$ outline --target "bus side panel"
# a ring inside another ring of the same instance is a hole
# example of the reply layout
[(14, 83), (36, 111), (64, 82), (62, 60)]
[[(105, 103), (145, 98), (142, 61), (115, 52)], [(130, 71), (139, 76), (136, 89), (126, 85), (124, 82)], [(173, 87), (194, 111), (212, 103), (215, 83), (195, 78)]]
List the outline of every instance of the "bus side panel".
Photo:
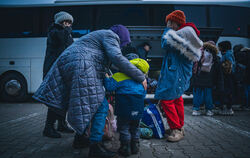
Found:
[(44, 59), (42, 58), (38, 58), (34, 59), (31, 59), (31, 86), (30, 93), (34, 93), (38, 88), (40, 85), (42, 81), (43, 75), (43, 65)]
[(235, 45), (241, 44), (245, 46), (246, 47), (250, 47), (250, 38), (237, 37), (233, 37), (221, 36), (218, 41), (217, 43), (221, 42), (222, 41), (230, 41), (232, 45), (232, 49)]

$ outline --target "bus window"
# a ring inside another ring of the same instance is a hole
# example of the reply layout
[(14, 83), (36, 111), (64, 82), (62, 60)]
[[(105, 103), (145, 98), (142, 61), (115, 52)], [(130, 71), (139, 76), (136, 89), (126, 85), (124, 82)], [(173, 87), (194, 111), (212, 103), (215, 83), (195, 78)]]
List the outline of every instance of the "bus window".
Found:
[(250, 18), (249, 20), (250, 14), (250, 8), (239, 7), (219, 6), (211, 6), (210, 8), (210, 12), (211, 22), (210, 20), (211, 27), (221, 27), (224, 29), (222, 33), (222, 35), (226, 36), (230, 36), (247, 37), (248, 35), (248, 25), (250, 25)]
[(174, 6), (172, 5), (161, 5), (159, 6), (153, 6), (153, 24), (151, 25), (156, 26), (166, 26), (165, 21), (166, 15), (167, 15), (173, 11), (174, 11)]
[(148, 12), (148, 7), (142, 6), (143, 5), (139, 5), (127, 6), (129, 5), (117, 6), (113, 5), (111, 6), (97, 6), (96, 21), (95, 20), (96, 28), (98, 29), (103, 28), (107, 28), (115, 24), (122, 24), (128, 26), (145, 26), (149, 25)]
[(207, 21), (206, 10), (205, 6), (200, 6), (184, 5), (176, 5), (175, 8), (175, 10), (182, 10), (185, 14), (186, 18), (186, 22), (192, 22), (196, 25), (198, 26), (196, 27), (207, 27)]
[(9, 37), (15, 37), (32, 36), (33, 32), (33, 28), (34, 22), (33, 24), (33, 19), (36, 18), (35, 10), (32, 8), (1, 8), (0, 11), (1, 18), (2, 22), (0, 28), (0, 36)]

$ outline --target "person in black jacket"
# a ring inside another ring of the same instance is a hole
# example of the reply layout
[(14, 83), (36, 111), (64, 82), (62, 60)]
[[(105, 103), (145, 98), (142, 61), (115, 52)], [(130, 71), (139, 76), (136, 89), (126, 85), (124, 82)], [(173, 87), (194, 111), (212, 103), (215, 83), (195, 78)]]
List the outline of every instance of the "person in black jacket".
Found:
[(246, 98), (244, 86), (244, 83), (243, 83), (246, 70), (246, 64), (247, 62), (246, 53), (245, 51), (241, 51), (242, 47), (243, 48), (245, 47), (242, 45), (237, 45), (233, 48), (235, 59), (235, 61), (236, 65), (234, 75), (233, 73), (234, 79), (234, 88), (233, 95), (234, 103), (236, 104), (240, 104), (242, 108), (245, 107), (246, 101), (245, 103)]
[[(73, 18), (69, 13), (62, 11), (54, 15), (54, 22), (49, 28), (47, 41), (47, 45), (45, 58), (43, 68), (43, 78), (46, 76), (50, 69), (53, 64), (65, 49), (73, 43), (73, 39), (71, 35), (72, 30), (71, 26), (73, 22)], [(43, 133), (43, 135), (48, 137), (55, 138), (60, 138), (61, 134), (57, 132), (54, 128), (54, 123), (55, 125), (56, 120), (58, 120), (58, 126), (57, 130), (62, 132), (73, 133), (74, 131), (69, 127), (68, 126), (65, 120), (66, 113), (61, 115), (60, 115), (55, 111), (51, 108), (48, 108), (47, 117), (45, 127)]]
[(242, 49), (241, 50), (241, 51), (246, 53), (246, 60), (244, 61), (248, 61), (246, 63), (246, 69), (244, 77), (245, 92), (246, 94), (246, 105), (245, 109), (248, 110), (250, 109), (250, 99), (249, 101), (250, 97), (250, 61), (249, 63), (250, 59), (250, 48), (244, 48)]
[(218, 50), (214, 42), (213, 41), (209, 41), (204, 43), (203, 47), (203, 51), (201, 60), (199, 61), (197, 69), (193, 75), (193, 81), (192, 79), (193, 85), (193, 111), (192, 115), (196, 116), (201, 114), (200, 110), (200, 106), (205, 103), (206, 111), (207, 109), (206, 114), (208, 116), (212, 116), (213, 114), (212, 110), (213, 108), (213, 104), (212, 91), (213, 89), (217, 89), (218, 91), (222, 91), (224, 86), (223, 81), (223, 75), (219, 57), (217, 56)]

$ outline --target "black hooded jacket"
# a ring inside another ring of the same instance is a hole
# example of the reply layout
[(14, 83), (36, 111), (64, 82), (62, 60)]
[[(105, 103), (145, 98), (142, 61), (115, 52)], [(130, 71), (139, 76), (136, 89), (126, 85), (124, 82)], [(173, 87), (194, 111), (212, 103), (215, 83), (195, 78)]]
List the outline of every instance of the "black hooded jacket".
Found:
[(46, 76), (47, 72), (48, 72), (55, 61), (65, 49), (73, 43), (73, 39), (71, 35), (72, 30), (71, 27), (65, 27), (65, 28), (58, 24), (52, 24), (52, 25), (49, 29), (48, 33), (47, 44), (46, 53), (43, 68), (43, 78)]

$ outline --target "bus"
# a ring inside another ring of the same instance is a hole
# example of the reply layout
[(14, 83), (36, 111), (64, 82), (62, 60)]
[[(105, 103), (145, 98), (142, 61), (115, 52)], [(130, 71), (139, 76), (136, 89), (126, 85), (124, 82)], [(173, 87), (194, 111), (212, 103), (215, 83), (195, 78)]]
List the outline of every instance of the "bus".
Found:
[(18, 1), (12, 0), (1, 0), (0, 5), (0, 13), (2, 22), (0, 28), (0, 99), (6, 101), (25, 101), (28, 95), (34, 93), (37, 89), (42, 81), (42, 70), (46, 47), (46, 43), (48, 27), (53, 21), (54, 14), (60, 11), (64, 11), (68, 12), (74, 17), (73, 34), (74, 40), (92, 31), (109, 27), (115, 24), (122, 24), (130, 28), (132, 41), (136, 46), (143, 42), (147, 42), (151, 44), (152, 48), (149, 54), (149, 59), (152, 75), (154, 71), (159, 71), (161, 64), (161, 60), (164, 52), (160, 47), (160, 40), (163, 28), (165, 27), (165, 16), (176, 9), (183, 10), (187, 18), (186, 22), (194, 22), (201, 31), (202, 40), (204, 41), (212, 39), (217, 42), (227, 40), (231, 41), (233, 45), (242, 44), (247, 47), (250, 47), (250, 4), (249, 0), (193, 0), (189, 1), (185, 0), (44, 0), (40, 2), (29, 0)]

